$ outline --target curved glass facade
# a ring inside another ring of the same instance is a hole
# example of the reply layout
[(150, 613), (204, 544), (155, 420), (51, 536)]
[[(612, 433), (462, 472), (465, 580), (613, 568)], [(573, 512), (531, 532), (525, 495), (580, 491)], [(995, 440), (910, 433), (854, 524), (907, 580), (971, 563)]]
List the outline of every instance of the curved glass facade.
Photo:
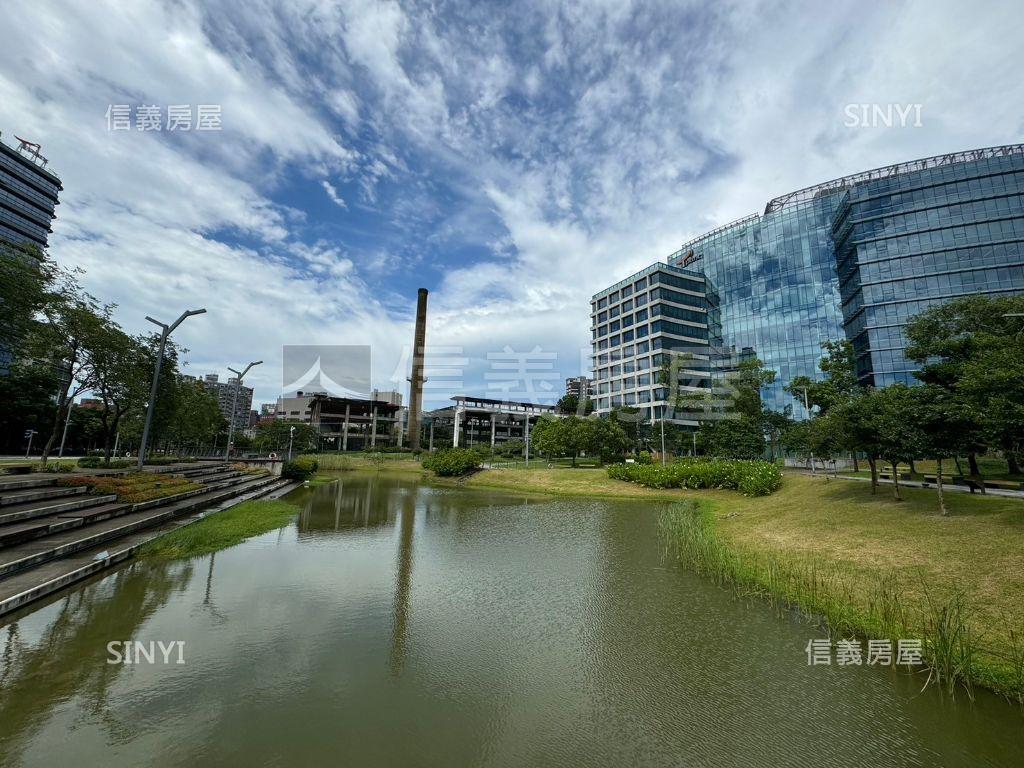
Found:
[(1024, 145), (1010, 145), (917, 160), (838, 179), (772, 199), (762, 214), (749, 216), (691, 241), (667, 259), (670, 264), (703, 272), (718, 292), (722, 344), (740, 354), (754, 354), (777, 373), (776, 382), (762, 392), (767, 406), (777, 410), (792, 409), (797, 417), (804, 415), (802, 406), (782, 390), (795, 376), (820, 377), (821, 342), (846, 337), (854, 344), (860, 381), (882, 387), (897, 381), (913, 383), (914, 366), (905, 359), (902, 329), (907, 320), (931, 305), (967, 294), (1024, 292)]
[(1024, 154), (1016, 153), (936, 167), (860, 184), (845, 193), (838, 209), (834, 228), (845, 328), (857, 354), (857, 372), (862, 383), (883, 387), (896, 382), (914, 383), (915, 364), (905, 359), (903, 327), (908, 319), (935, 304), (965, 295), (983, 293), (1015, 293), (1024, 291)]

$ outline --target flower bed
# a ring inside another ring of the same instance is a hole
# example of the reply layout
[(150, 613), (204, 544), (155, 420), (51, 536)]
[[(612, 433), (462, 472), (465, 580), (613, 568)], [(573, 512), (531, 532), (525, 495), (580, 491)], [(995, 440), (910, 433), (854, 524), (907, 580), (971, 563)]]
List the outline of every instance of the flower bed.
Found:
[(90, 494), (97, 495), (116, 495), (119, 502), (136, 503), (171, 496), (203, 487), (200, 483), (184, 478), (167, 475), (146, 473), (138, 473), (127, 475), (87, 476), (74, 476), (60, 479), (57, 484), (68, 487), (87, 486)]

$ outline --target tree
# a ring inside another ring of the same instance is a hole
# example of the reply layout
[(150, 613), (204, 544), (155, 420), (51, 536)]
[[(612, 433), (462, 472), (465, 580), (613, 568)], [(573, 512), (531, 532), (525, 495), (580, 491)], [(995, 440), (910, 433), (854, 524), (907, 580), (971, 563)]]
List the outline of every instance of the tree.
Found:
[(926, 442), (919, 423), (918, 398), (912, 389), (902, 384), (895, 384), (883, 389), (874, 390), (868, 398), (871, 411), (870, 421), (877, 447), (878, 455), (891, 464), (894, 495), (896, 500), (902, 500), (898, 480), (898, 463), (909, 462), (922, 455)]
[(572, 458), (572, 465), (576, 467), (576, 461), (579, 454), (585, 452), (591, 444), (591, 430), (588, 420), (573, 416), (569, 416), (562, 418), (543, 418), (538, 421), (531, 435), (531, 442), (539, 452), (550, 457), (567, 455)]
[(35, 327), (38, 317), (48, 305), (57, 300), (73, 283), (72, 275), (58, 267), (45, 252), (34, 246), (0, 242), (0, 346), (0, 350), (11, 350), (17, 352), (26, 337)]
[(835, 406), (847, 400), (857, 390), (857, 379), (855, 369), (855, 354), (851, 343), (845, 339), (840, 341), (826, 341), (821, 344), (824, 354), (819, 363), (819, 368), (826, 377), (820, 381), (806, 376), (796, 376), (785, 388), (802, 406), (805, 402), (804, 397), (805, 390), (807, 405), (811, 408), (817, 408), (819, 413), (824, 415)]
[(581, 417), (590, 415), (594, 409), (594, 402), (589, 398), (585, 398), (581, 401), (578, 395), (572, 394), (566, 394), (560, 398), (556, 404), (556, 409), (558, 413), (567, 415), (574, 414)]
[(618, 420), (611, 418), (606, 419), (592, 418), (588, 420), (590, 426), (590, 437), (587, 452), (598, 455), (603, 463), (621, 460), (628, 447), (635, 444), (628, 436)]
[[(1011, 473), (1020, 473), (1018, 454), (1024, 435), (1024, 346), (1021, 341), (1022, 318), (1003, 315), (1024, 312), (1024, 296), (1000, 297), (973, 295), (954, 300), (928, 309), (911, 320), (904, 329), (908, 340), (907, 357), (923, 366), (916, 375), (921, 381), (944, 389), (952, 399), (947, 401), (976, 414), (981, 429), (977, 434), (987, 443), (1004, 451)], [(980, 476), (976, 456), (985, 446), (976, 444), (968, 453), (972, 475)]]
[(291, 428), (295, 428), (294, 436), (291, 441), (293, 450), (299, 452), (318, 449), (319, 432), (309, 424), (296, 420), (275, 420), (260, 424), (256, 429), (256, 434), (253, 444), (260, 452), (273, 451), (286, 451), (289, 444)]
[(226, 429), (227, 421), (223, 416), (216, 397), (205, 390), (202, 383), (179, 379), (174, 400), (174, 412), (165, 436), (178, 450), (190, 451), (209, 442)]
[[(674, 406), (682, 411), (685, 417), (699, 421), (698, 441), (704, 453), (716, 456), (736, 458), (762, 458), (766, 449), (765, 433), (770, 429), (776, 430), (779, 422), (768, 416), (761, 397), (761, 389), (775, 381), (776, 372), (766, 368), (756, 357), (740, 360), (735, 370), (725, 377), (724, 386), (716, 385), (706, 392), (677, 392), (674, 397)], [(661, 380), (668, 383), (679, 379), (672, 369), (678, 366), (674, 361), (671, 367), (663, 366)]]
[(93, 391), (104, 404), (98, 415), (102, 426), (102, 439), (105, 464), (109, 463), (113, 444), (122, 420), (127, 414), (135, 410), (141, 411), (147, 403), (151, 381), (152, 362), (143, 338), (129, 336), (112, 322), (97, 335), (92, 351), (92, 362), (95, 385)]
[(51, 366), (35, 365), (28, 361), (17, 361), (7, 375), (0, 375), (0, 401), (3, 405), (0, 411), (0, 450), (6, 453), (25, 453), (25, 442), (23, 436), (26, 430), (32, 429), (41, 434), (46, 434), (51, 430), (56, 411), (52, 395), (58, 388), (58, 378), (56, 372)]
[(697, 438), (698, 444), (705, 455), (742, 459), (759, 459), (763, 457), (766, 447), (763, 429), (757, 421), (746, 417), (701, 421)]
[(957, 457), (962, 451), (971, 451), (978, 441), (979, 419), (966, 402), (947, 389), (936, 385), (928, 384), (912, 390), (916, 400), (914, 419), (921, 434), (923, 455), (935, 458), (937, 462), (937, 474), (936, 479), (941, 515), (947, 515), (947, 509), (945, 505), (942, 473), (944, 458)]
[(55, 368), (58, 372), (59, 380), (56, 417), (42, 453), (42, 462), (46, 462), (60, 434), (72, 402), (76, 396), (95, 387), (96, 380), (93, 354), (110, 331), (112, 305), (100, 306), (93, 297), (75, 286), (69, 286), (65, 292), (55, 297), (41, 309), (46, 321), (36, 325), (27, 341), (26, 348), (32, 358)]

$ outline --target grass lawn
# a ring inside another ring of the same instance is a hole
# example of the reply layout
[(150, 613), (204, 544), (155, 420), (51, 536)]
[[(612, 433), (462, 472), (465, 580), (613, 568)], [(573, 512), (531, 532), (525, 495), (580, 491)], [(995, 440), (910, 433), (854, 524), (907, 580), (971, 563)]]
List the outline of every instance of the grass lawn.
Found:
[(162, 559), (193, 557), (217, 551), (240, 543), (246, 539), (284, 526), (301, 511), (297, 506), (281, 501), (248, 501), (211, 515), (191, 524), (181, 527), (140, 547), (139, 556)]

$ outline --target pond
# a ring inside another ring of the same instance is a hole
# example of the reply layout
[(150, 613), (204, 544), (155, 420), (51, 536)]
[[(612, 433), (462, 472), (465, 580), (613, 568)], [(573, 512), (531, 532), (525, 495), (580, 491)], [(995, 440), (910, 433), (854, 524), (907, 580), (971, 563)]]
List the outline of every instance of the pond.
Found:
[[(809, 666), (805, 647), (820, 630), (757, 601), (746, 601), (664, 559), (657, 527), (659, 504), (579, 499), (551, 499), (438, 487), (385, 474), (345, 472), (336, 482), (298, 491), (290, 497), (304, 510), (295, 523), (211, 556), (168, 563), (132, 562), (11, 620), (0, 632), (0, 765), (109, 765), (598, 766), (933, 766), (1021, 766), (1024, 723), (1021, 710), (985, 694), (973, 703), (922, 687), (923, 679), (887, 667)], [(127, 646), (137, 664), (114, 663), (108, 643), (157, 644), (153, 664)]]

